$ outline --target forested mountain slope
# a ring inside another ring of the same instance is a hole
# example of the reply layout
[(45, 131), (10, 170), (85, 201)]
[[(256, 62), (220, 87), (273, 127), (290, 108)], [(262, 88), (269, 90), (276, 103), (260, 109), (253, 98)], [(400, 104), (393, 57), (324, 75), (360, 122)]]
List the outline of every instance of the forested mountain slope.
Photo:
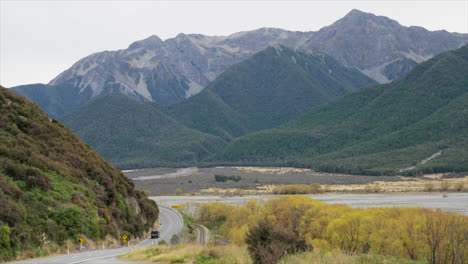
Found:
[(316, 106), (327, 102), (352, 90), (353, 90), (375, 82), (355, 69), (345, 67), (329, 56), (317, 51), (310, 53), (281, 46), (267, 48), (248, 59), (229, 68), (207, 87), (204, 91), (184, 102), (168, 107), (168, 113), (188, 126), (201, 131), (229, 139), (254, 131), (278, 126)]
[[(280, 165), (307, 166), (320, 170), (353, 173), (376, 174), (402, 173), (401, 169), (417, 166), (403, 172), (411, 174), (423, 172), (452, 171), (468, 170), (468, 94), (468, 44), (457, 50), (443, 53), (415, 67), (409, 74), (390, 84), (372, 86), (353, 92), (326, 105), (316, 108), (279, 128), (255, 133), (238, 139), (215, 158), (219, 162), (227, 162), (233, 164)], [(439, 155), (423, 164), (418, 164), (423, 160), (439, 152)]]
[(274, 127), (282, 124), (317, 105), (327, 102), (349, 91), (375, 82), (356, 70), (344, 67), (330, 57), (319, 52), (312, 54), (290, 49), (282, 46), (268, 48), (249, 59), (233, 66), (215, 80), (207, 89), (183, 102), (167, 107), (148, 102), (141, 102), (121, 94), (102, 95), (59, 119), (67, 125), (79, 136), (105, 158), (120, 168), (138, 168), (160, 166), (193, 166), (225, 147), (228, 141), (252, 131)]
[(183, 125), (147, 102), (140, 102), (121, 94), (115, 93), (99, 97), (75, 111), (59, 118), (68, 126), (82, 139), (89, 144), (108, 161), (120, 168), (137, 168), (159, 166), (179, 166), (188, 164), (195, 165), (201, 159), (225, 146), (225, 142), (220, 138), (191, 129)]

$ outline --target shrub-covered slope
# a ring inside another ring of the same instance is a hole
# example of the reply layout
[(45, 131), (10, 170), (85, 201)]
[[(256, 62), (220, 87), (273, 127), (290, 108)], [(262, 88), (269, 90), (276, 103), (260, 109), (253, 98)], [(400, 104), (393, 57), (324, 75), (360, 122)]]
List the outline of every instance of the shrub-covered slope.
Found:
[(308, 53), (282, 46), (268, 48), (240, 63), (232, 66), (211, 83), (199, 94), (182, 103), (169, 106), (169, 113), (188, 126), (204, 132), (230, 139), (254, 131), (275, 127), (282, 124), (320, 104), (327, 102), (352, 90), (353, 90), (375, 82), (355, 69), (347, 68), (325, 54), (316, 51)]
[(52, 251), (70, 239), (74, 240), (81, 236), (93, 240), (100, 240), (110, 235), (117, 239), (120, 235), (125, 233), (133, 237), (143, 236), (152, 225), (158, 216), (158, 210), (156, 204), (148, 199), (143, 193), (135, 189), (133, 185), (123, 174), (101, 158), (95, 151), (78, 139), (71, 131), (55, 120), (50, 120), (47, 115), (40, 110), (38, 106), (4, 88), (0, 88), (0, 244), (0, 260), (12, 258), (22, 250), (31, 250), (39, 255), (41, 250), (48, 250)]
[(59, 118), (68, 126), (82, 139), (90, 145), (107, 160), (119, 168), (136, 168), (160, 166), (192, 166), (206, 156), (224, 147), (226, 142), (217, 137), (188, 128), (162, 112), (150, 103), (140, 102), (121, 94), (110, 94), (99, 97), (75, 111)]
[[(225, 149), (216, 159), (233, 163), (250, 164), (273, 164), (303, 166), (309, 166), (320, 170), (371, 174), (398, 173), (402, 169), (417, 166), (412, 169), (405, 170), (404, 173), (413, 173), (439, 171), (455, 171), (468, 170), (468, 44), (457, 50), (444, 53), (418, 66), (407, 75), (390, 84), (367, 87), (347, 95), (328, 104), (314, 109), (295, 120), (277, 129), (262, 131), (239, 139)], [(423, 164), (418, 164), (423, 160), (439, 152), (435, 157)]]

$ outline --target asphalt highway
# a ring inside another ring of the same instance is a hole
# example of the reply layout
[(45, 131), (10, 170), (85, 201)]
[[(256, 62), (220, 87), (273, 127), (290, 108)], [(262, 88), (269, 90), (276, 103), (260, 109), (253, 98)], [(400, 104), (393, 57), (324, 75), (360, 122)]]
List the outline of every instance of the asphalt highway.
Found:
[(121, 264), (125, 263), (142, 264), (144, 263), (128, 262), (115, 258), (118, 256), (130, 252), (132, 248), (139, 247), (146, 247), (163, 240), (169, 242), (173, 235), (179, 234), (183, 229), (184, 225), (182, 216), (175, 210), (170, 208), (159, 206), (160, 214), (160, 220), (162, 224), (160, 230), (160, 239), (154, 240), (148, 239), (136, 245), (122, 248), (87, 251), (80, 253), (76, 253), (68, 255), (63, 255), (45, 258), (36, 259), (14, 262), (16, 264), (82, 264)]

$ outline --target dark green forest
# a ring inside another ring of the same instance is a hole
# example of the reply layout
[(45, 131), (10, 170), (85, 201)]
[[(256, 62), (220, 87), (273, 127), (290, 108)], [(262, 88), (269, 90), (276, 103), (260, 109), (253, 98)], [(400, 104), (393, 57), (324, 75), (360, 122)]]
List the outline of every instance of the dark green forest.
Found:
[(257, 132), (237, 139), (212, 160), (216, 163), (252, 165), (272, 165), (310, 167), (320, 171), (378, 175), (399, 173), (401, 169), (417, 165), (421, 161), (440, 151), (442, 155), (403, 173), (411, 175), (425, 173), (468, 170), (468, 74), (468, 45), (457, 50), (444, 53), (415, 67), (411, 72), (400, 79), (386, 85), (372, 85), (346, 95), (328, 104), (316, 108), (278, 128)]
[(97, 98), (78, 110), (62, 117), (61, 120), (86, 142), (111, 163), (120, 168), (136, 168), (160, 166), (174, 166), (178, 164), (190, 164), (195, 165), (203, 158), (210, 154), (219, 150), (225, 146), (226, 142), (219, 138), (184, 126), (160, 110), (153, 104), (146, 102), (140, 102), (121, 94), (109, 94)]
[(278, 126), (321, 104), (325, 103), (352, 90), (375, 82), (355, 69), (346, 68), (327, 55), (318, 52), (311, 54), (279, 46), (269, 48), (238, 64), (231, 67), (200, 93), (181, 103), (165, 107), (152, 102), (140, 102), (124, 95), (112, 94), (99, 97), (87, 104), (59, 118), (79, 136), (105, 158), (119, 168), (128, 169), (161, 166), (203, 166), (202, 161), (221, 150), (231, 141), (250, 132)]

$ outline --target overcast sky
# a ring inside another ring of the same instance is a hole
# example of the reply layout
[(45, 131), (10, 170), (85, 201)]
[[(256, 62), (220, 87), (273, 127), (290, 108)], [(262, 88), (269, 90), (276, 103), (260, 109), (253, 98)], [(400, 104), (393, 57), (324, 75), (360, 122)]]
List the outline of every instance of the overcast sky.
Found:
[(228, 35), (239, 31), (250, 30), (262, 27), (276, 27), (289, 30), (314, 31), (332, 23), (345, 15), (353, 8), (392, 18), (404, 26), (417, 25), (432, 30), (444, 29), (451, 32), (468, 33), (468, 0), (425, 0), (357, 1), (349, 0), (335, 1), (331, 0), (325, 1), (304, 0), (300, 1), (214, 1), (150, 1), (136, 1), (108, 0), (94, 1), (76, 0), (48, 1), (0, 0), (0, 84), (7, 87), (33, 83), (47, 83), (57, 75), (81, 58), (97, 51), (123, 49), (133, 42), (154, 34), (164, 39), (173, 37), (180, 33), (199, 33), (209, 35)]

